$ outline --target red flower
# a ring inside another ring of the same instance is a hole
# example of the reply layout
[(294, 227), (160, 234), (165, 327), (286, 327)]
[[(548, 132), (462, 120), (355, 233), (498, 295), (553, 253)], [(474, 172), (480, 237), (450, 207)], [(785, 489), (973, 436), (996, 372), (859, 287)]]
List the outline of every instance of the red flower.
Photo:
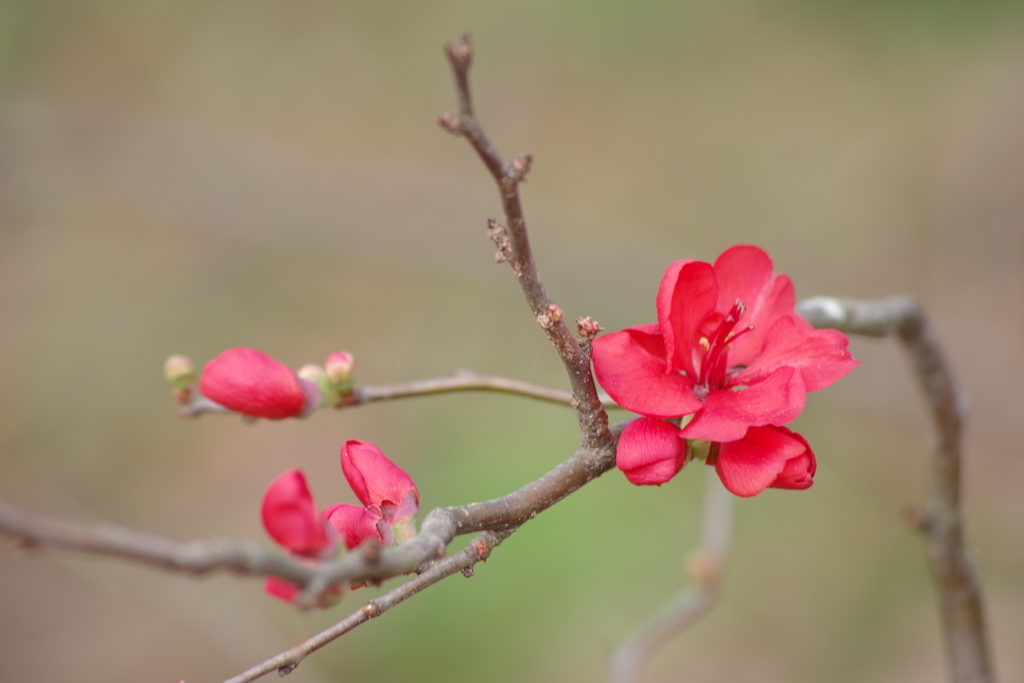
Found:
[(329, 536), (324, 517), (318, 512), (304, 475), (300, 469), (291, 469), (276, 478), (267, 489), (262, 502), (261, 513), (263, 525), (272, 539), (291, 553), (306, 557), (318, 557), (326, 549), (330, 553), (334, 544)]
[(345, 504), (336, 504), (324, 510), (323, 515), (340, 534), (346, 549), (350, 550), (358, 546), (367, 539), (373, 538), (385, 545), (389, 544), (392, 539), (390, 528), (383, 522), (380, 510), (374, 507), (369, 508)]
[[(270, 536), (291, 553), (307, 559), (312, 564), (331, 558), (342, 542), (348, 551), (370, 539), (387, 546), (397, 539), (400, 544), (416, 536), (413, 518), (418, 511), (419, 495), (416, 486), (405, 472), (391, 461), (372, 442), (348, 441), (342, 450), (342, 466), (344, 474), (363, 506), (337, 504), (318, 512), (302, 470), (292, 469), (278, 476), (268, 488), (262, 503), (261, 513), (264, 526)], [(283, 579), (268, 577), (265, 583), (265, 592), (292, 603), (299, 592), (298, 587)], [(320, 607), (331, 606), (341, 594), (341, 587), (332, 587), (325, 595)], [(366, 584), (351, 584), (353, 589)]]
[(387, 458), (376, 445), (369, 442), (350, 440), (345, 443), (341, 452), (341, 465), (345, 476), (357, 497), (365, 506), (379, 508), (384, 521), (389, 525), (401, 524), (409, 520), (418, 512), (419, 496), (417, 488), (407, 473)]
[(813, 452), (804, 437), (784, 427), (769, 426), (765, 427), (751, 427), (743, 439), (719, 444), (717, 456), (709, 455), (707, 465), (714, 465), (719, 476), (726, 488), (737, 496), (748, 497), (756, 495), (766, 488), (793, 489), (805, 489), (811, 487), (816, 469), (816, 461)]
[(668, 418), (693, 415), (680, 436), (726, 443), (742, 438), (751, 426), (782, 425), (794, 419), (804, 407), (806, 392), (820, 390), (849, 373), (859, 363), (849, 356), (846, 336), (835, 330), (815, 330), (794, 312), (795, 294), (789, 277), (774, 274), (771, 258), (757, 246), (736, 246), (725, 251), (713, 264), (697, 261), (676, 261), (665, 272), (657, 297), (658, 323), (633, 327), (598, 338), (593, 343), (593, 362), (598, 381), (622, 407), (645, 416)]
[[(262, 502), (261, 513), (263, 524), (271, 538), (291, 553), (315, 561), (326, 559), (333, 555), (340, 539), (348, 549), (354, 548), (368, 538), (373, 538), (382, 543), (390, 541), (391, 531), (385, 526), (387, 538), (379, 527), (381, 516), (379, 510), (349, 505), (336, 505), (318, 513), (302, 470), (292, 469), (280, 475), (269, 486)], [(264, 592), (288, 602), (294, 602), (299, 592), (298, 586), (281, 578), (270, 576), (265, 579)], [(342, 594), (342, 586), (332, 586), (324, 595), (319, 606), (328, 607), (336, 603)]]
[(679, 430), (676, 426), (664, 420), (642, 417), (629, 423), (620, 438), (616, 459), (617, 466), (631, 483), (638, 485), (660, 485), (667, 482), (677, 474), (685, 464), (689, 455), (688, 441), (678, 436)]
[(262, 351), (245, 347), (228, 349), (206, 364), (199, 385), (199, 390), (205, 397), (234, 411), (250, 416), (271, 419), (280, 419), (304, 415), (319, 407), (319, 388), (313, 383), (299, 378), (291, 368), (281, 364)]

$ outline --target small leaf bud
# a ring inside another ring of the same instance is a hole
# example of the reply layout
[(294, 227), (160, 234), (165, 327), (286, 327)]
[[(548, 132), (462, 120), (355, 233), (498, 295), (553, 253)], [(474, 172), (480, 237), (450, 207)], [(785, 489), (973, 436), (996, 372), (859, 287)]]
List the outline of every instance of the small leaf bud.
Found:
[(325, 364), (326, 378), (332, 388), (342, 395), (351, 393), (354, 385), (354, 373), (355, 361), (352, 354), (342, 351), (330, 353)]
[(332, 387), (323, 368), (314, 364), (308, 364), (301, 367), (297, 373), (298, 377), (303, 380), (313, 383), (319, 389), (319, 396), (317, 408), (335, 407), (340, 401), (340, 396), (336, 390)]
[(172, 387), (177, 390), (184, 390), (189, 388), (194, 381), (195, 377), (193, 364), (189, 358), (183, 355), (172, 355), (165, 361), (164, 368), (165, 377)]

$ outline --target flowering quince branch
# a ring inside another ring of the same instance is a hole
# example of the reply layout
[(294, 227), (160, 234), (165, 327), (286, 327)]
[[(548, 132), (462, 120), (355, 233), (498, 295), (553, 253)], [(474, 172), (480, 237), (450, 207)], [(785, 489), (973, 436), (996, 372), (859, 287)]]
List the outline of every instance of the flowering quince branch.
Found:
[[(343, 351), (330, 354), (323, 366), (309, 365), (295, 371), (255, 348), (230, 348), (206, 364), (196, 389), (191, 363), (181, 355), (169, 358), (164, 370), (184, 415), (229, 411), (251, 418), (276, 419), (307, 416), (319, 408), (347, 406), (397, 398), (464, 390), (500, 390), (573, 406), (576, 410), (582, 440), (576, 453), (536, 481), (498, 499), (430, 510), (416, 534), (411, 518), (419, 511), (419, 493), (409, 476), (370, 443), (349, 441), (342, 450), (341, 469), (363, 506), (335, 505), (319, 511), (302, 472), (286, 470), (267, 489), (261, 511), (265, 530), (291, 557), (246, 541), (219, 540), (179, 542), (117, 527), (74, 524), (32, 515), (0, 500), (0, 529), (29, 545), (49, 546), (117, 557), (197, 574), (223, 569), (266, 578), (266, 592), (305, 608), (332, 604), (345, 588), (415, 572), (419, 574), (316, 637), (230, 680), (247, 682), (273, 670), (288, 674), (307, 654), (447, 576), (471, 568), (524, 523), (617, 465), (636, 484), (661, 485), (694, 458), (704, 459), (730, 493), (752, 497), (767, 488), (805, 489), (812, 484), (817, 462), (808, 442), (785, 426), (802, 410), (806, 395), (836, 381), (856, 367), (841, 330), (878, 336), (895, 333), (909, 350), (931, 401), (939, 435), (936, 493), (921, 527), (929, 536), (958, 683), (988, 683), (990, 679), (976, 583), (964, 556), (959, 507), (960, 405), (924, 315), (912, 301), (901, 299), (878, 303), (817, 299), (799, 309), (817, 328), (795, 312), (792, 284), (758, 247), (740, 246), (727, 250), (713, 263), (677, 261), (666, 272), (656, 299), (657, 321), (596, 338), (602, 327), (589, 318), (577, 319), (577, 340), (543, 287), (529, 244), (519, 193), (533, 158), (527, 153), (505, 163), (475, 118), (467, 78), (474, 49), (467, 35), (444, 46), (455, 80), (458, 112), (440, 116), (440, 125), (470, 142), (497, 184), (506, 222), (488, 221), (487, 235), (496, 245), (496, 261), (510, 263), (534, 317), (556, 349), (570, 378), (571, 393), (488, 375), (467, 374), (388, 387), (355, 388), (353, 357)], [(713, 483), (705, 516), (704, 545), (691, 560), (692, 591), (642, 633), (628, 658), (636, 663), (672, 632), (694, 621), (713, 601), (729, 535), (730, 510)], [(607, 412), (611, 401), (642, 416), (609, 426)], [(480, 534), (468, 547), (447, 559), (443, 554), (456, 535)], [(598, 392), (594, 374), (611, 397)]]
[(517, 277), (524, 295), (536, 320), (557, 350), (569, 376), (581, 430), (584, 449), (606, 454), (614, 449), (614, 440), (608, 430), (608, 419), (597, 392), (590, 366), (590, 359), (563, 320), (563, 312), (549, 297), (543, 285), (531, 251), (519, 194), (519, 185), (524, 180), (532, 162), (532, 155), (524, 153), (508, 164), (504, 162), (475, 117), (470, 92), (468, 74), (474, 48), (467, 33), (445, 45), (445, 52), (452, 68), (459, 108), (457, 113), (443, 114), (439, 119), (440, 125), (453, 134), (465, 137), (473, 147), (494, 179), (498, 189), (506, 219), (505, 226), (493, 220), (488, 224), (488, 235), (497, 246), (496, 261), (509, 263)]
[[(337, 404), (330, 406), (339, 409), (392, 400), (466, 391), (485, 391), (512, 394), (572, 407), (573, 395), (569, 391), (512, 378), (475, 372), (459, 368), (449, 376), (389, 385), (353, 386), (349, 393), (341, 395)], [(211, 400), (198, 391), (190, 390), (180, 402), (179, 414), (183, 417), (192, 418), (206, 413), (241, 414)], [(618, 406), (605, 392), (597, 392), (604, 408), (613, 408)], [(172, 386), (172, 391), (177, 398), (184, 394)]]
[[(202, 575), (218, 570), (228, 570), (238, 574), (256, 576), (273, 576), (305, 588), (296, 598), (297, 605), (309, 607), (316, 605), (324, 592), (335, 584), (357, 581), (380, 581), (414, 571), (435, 560), (456, 536), (485, 531), (512, 531), (587, 483), (614, 467), (614, 456), (597, 459), (581, 448), (577, 453), (537, 480), (505, 496), (487, 501), (454, 507), (436, 508), (427, 514), (416, 538), (400, 546), (382, 549), (371, 545), (360, 546), (354, 551), (316, 566), (291, 559), (252, 541), (232, 539), (212, 539), (181, 542), (138, 531), (106, 524), (92, 525), (53, 519), (27, 511), (0, 499), (0, 531), (19, 540), (26, 547), (46, 547), (116, 557), (160, 568)], [(611, 425), (609, 432), (615, 437), (629, 421)]]
[(687, 566), (690, 584), (668, 602), (631, 636), (618, 646), (611, 663), (610, 676), (612, 683), (631, 683), (638, 678), (641, 666), (660, 648), (674, 637), (694, 624), (716, 604), (721, 594), (721, 583), (731, 535), (734, 497), (720, 482), (716, 476), (709, 474), (707, 481), (700, 544), (688, 557)]
[(281, 675), (291, 673), (305, 657), (341, 636), (441, 580), (457, 573), (462, 573), (469, 577), (475, 564), (487, 560), (492, 550), (511, 534), (511, 530), (490, 532), (482, 532), (468, 545), (457, 553), (436, 561), (426, 570), (414, 578), (383, 595), (368, 602), (357, 611), (329, 628), (287, 651), (269, 659), (229, 679), (224, 683), (248, 683), (276, 670)]
[(938, 592), (947, 650), (955, 683), (989, 683), (994, 680), (979, 583), (967, 554), (960, 503), (963, 451), (962, 436), (965, 408), (933, 329), (920, 305), (912, 297), (898, 296), (885, 299), (864, 301), (817, 297), (801, 302), (796, 310), (817, 328), (829, 328), (871, 337), (896, 337), (909, 355), (930, 409), (935, 437), (929, 491), (924, 513), (918, 516), (915, 526), (926, 536), (929, 561)]

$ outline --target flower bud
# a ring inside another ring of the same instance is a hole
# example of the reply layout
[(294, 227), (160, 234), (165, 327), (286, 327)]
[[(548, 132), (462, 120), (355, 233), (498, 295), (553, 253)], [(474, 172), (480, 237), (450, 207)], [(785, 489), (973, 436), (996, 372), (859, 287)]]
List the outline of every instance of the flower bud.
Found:
[(382, 523), (382, 517), (378, 508), (368, 508), (345, 504), (336, 504), (324, 510), (323, 515), (327, 520), (339, 533), (347, 550), (355, 548), (368, 539), (373, 539), (384, 545), (388, 545), (390, 541), (390, 531), (386, 525)]
[(813, 452), (806, 441), (801, 435), (781, 426), (751, 426), (742, 439), (721, 443), (714, 465), (718, 474), (726, 488), (736, 495), (744, 497), (754, 496), (766, 488), (805, 489), (811, 487), (816, 469), (816, 462)]
[(181, 391), (189, 389), (195, 378), (193, 365), (190, 359), (183, 355), (171, 355), (165, 362), (164, 367), (165, 378), (173, 389)]
[(262, 502), (261, 515), (264, 527), (273, 540), (292, 553), (308, 557), (317, 557), (332, 549), (333, 543), (326, 530), (324, 517), (318, 512), (304, 475), (300, 469), (291, 469), (276, 478), (267, 489)]
[(327, 359), (325, 365), (327, 379), (333, 388), (339, 393), (343, 395), (351, 392), (354, 384), (354, 374), (355, 360), (351, 354), (343, 351), (330, 353)]
[(232, 410), (249, 416), (270, 419), (281, 419), (300, 416), (306, 413), (307, 407), (314, 409), (320, 402), (319, 391), (314, 392), (315, 387), (304, 386), (296, 374), (288, 367), (279, 363), (267, 354), (255, 349), (243, 347), (228, 349), (206, 364), (199, 385), (200, 392), (207, 398)]
[(300, 368), (297, 374), (301, 380), (307, 381), (316, 385), (319, 391), (319, 399), (317, 407), (322, 408), (333, 407), (338, 405), (340, 401), (340, 396), (336, 390), (332, 387), (323, 368), (313, 364), (307, 364)]
[(672, 479), (685, 465), (689, 456), (689, 447), (687, 441), (679, 436), (679, 428), (665, 420), (647, 417), (640, 417), (627, 425), (620, 437), (617, 448), (616, 464), (630, 482), (636, 485), (661, 485)]
[(360, 502), (366, 507), (375, 506), (380, 509), (383, 519), (389, 525), (394, 526), (409, 521), (418, 512), (419, 496), (417, 488), (407, 473), (391, 461), (373, 443), (351, 440), (346, 442), (341, 452), (341, 465), (345, 476)]

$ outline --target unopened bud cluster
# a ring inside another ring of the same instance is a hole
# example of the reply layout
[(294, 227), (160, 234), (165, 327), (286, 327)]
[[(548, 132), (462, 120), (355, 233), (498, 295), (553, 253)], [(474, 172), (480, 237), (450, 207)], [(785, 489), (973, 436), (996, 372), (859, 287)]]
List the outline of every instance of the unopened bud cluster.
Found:
[[(258, 349), (240, 347), (226, 350), (207, 363), (199, 380), (198, 391), (202, 398), (226, 409), (249, 417), (271, 419), (307, 416), (319, 408), (340, 407), (351, 397), (354, 387), (354, 357), (343, 351), (331, 353), (323, 367), (309, 363), (296, 372)], [(191, 360), (176, 354), (165, 362), (165, 376), (171, 385), (174, 398), (179, 404), (186, 405), (193, 400), (195, 375)]]

